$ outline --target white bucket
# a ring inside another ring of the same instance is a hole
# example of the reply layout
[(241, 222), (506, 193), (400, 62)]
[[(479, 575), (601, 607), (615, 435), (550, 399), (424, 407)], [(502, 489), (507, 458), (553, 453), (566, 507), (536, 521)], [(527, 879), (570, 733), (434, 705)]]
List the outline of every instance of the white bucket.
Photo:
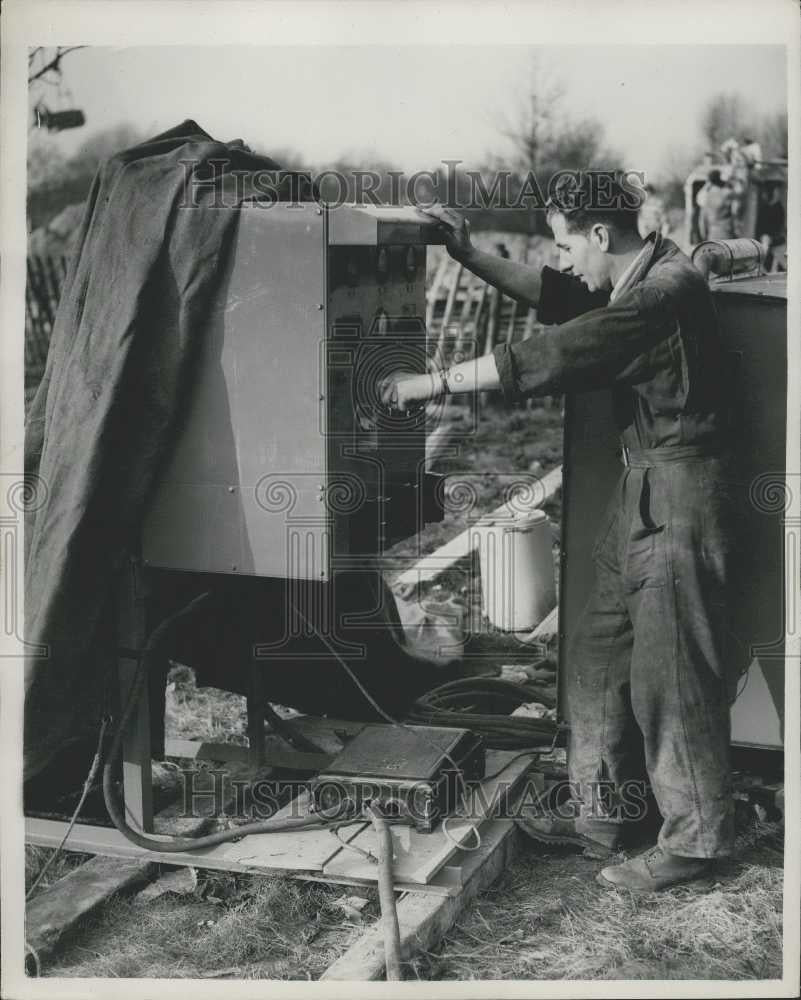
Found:
[(550, 520), (543, 511), (536, 510), (518, 517), (483, 518), (473, 526), (474, 540), (478, 549), (482, 586), (482, 612), (492, 625), (503, 631), (531, 631), (556, 605), (555, 581)]

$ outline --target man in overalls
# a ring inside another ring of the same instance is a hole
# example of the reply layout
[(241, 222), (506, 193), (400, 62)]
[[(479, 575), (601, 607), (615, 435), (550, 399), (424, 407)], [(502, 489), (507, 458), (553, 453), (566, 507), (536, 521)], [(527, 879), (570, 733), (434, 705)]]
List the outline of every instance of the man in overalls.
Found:
[(395, 375), (381, 386), (383, 402), (401, 408), (447, 393), (501, 388), (510, 398), (612, 388), (622, 446), (623, 472), (595, 548), (596, 582), (569, 649), (568, 700), (570, 727), (568, 766), (576, 818), (542, 817), (521, 821), (530, 835), (545, 842), (575, 844), (591, 856), (611, 858), (621, 844), (620, 802), (628, 783), (637, 779), (641, 751), (663, 822), (655, 848), (601, 871), (601, 884), (648, 892), (699, 877), (714, 859), (733, 852), (734, 828), (729, 752), (731, 683), (728, 665), (726, 614), (731, 537), (726, 489), (725, 400), (722, 348), (707, 282), (675, 244), (653, 232), (643, 240), (637, 230), (637, 205), (618, 183), (593, 204), (591, 176), (578, 181), (568, 176), (556, 188), (547, 213), (559, 253), (559, 270), (532, 268), (480, 252), (470, 241), (468, 223), (452, 210), (437, 204), (429, 210), (446, 229), (449, 254), (510, 296), (534, 305), (543, 326), (524, 342), (498, 345), (492, 354), (433, 375)]

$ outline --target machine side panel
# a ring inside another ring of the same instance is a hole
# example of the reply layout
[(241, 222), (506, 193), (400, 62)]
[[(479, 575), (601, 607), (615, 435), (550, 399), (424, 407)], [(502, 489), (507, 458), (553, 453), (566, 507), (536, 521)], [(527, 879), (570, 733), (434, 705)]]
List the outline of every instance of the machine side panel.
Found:
[(238, 232), (225, 275), (205, 329), (192, 395), (171, 458), (156, 494), (144, 527), (143, 556), (150, 565), (191, 571), (321, 579), (327, 574), (327, 522), (324, 493), (326, 466), (324, 394), (318, 362), (320, 346), (325, 338), (325, 223), (314, 204), (288, 206), (276, 203), (268, 208), (249, 206), (241, 208)]

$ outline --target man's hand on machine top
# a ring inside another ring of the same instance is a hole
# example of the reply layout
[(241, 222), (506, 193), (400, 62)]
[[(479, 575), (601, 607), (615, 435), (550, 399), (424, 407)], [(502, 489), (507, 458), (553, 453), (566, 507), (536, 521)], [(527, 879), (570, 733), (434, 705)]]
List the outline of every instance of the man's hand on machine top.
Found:
[(463, 262), (473, 254), (475, 250), (470, 238), (470, 225), (468, 220), (458, 212), (439, 203), (439, 201), (427, 206), (417, 206), (419, 211), (437, 220), (445, 232), (445, 246), (451, 256), (458, 261)]
[(540, 298), (541, 284), (540, 271), (519, 262), (483, 252), (471, 242), (469, 221), (460, 213), (437, 202), (429, 206), (417, 206), (419, 211), (438, 221), (445, 234), (445, 245), (449, 255), (487, 283), (496, 287), (504, 294), (535, 308)]

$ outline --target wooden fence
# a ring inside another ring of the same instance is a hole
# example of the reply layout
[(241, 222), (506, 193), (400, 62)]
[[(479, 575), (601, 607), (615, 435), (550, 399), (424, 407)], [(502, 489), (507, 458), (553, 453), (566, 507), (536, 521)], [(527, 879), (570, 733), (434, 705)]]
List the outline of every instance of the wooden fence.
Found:
[(27, 259), (25, 342), (25, 396), (27, 404), (35, 391), (44, 371), (53, 324), (67, 269), (67, 257), (62, 257), (31, 255)]

